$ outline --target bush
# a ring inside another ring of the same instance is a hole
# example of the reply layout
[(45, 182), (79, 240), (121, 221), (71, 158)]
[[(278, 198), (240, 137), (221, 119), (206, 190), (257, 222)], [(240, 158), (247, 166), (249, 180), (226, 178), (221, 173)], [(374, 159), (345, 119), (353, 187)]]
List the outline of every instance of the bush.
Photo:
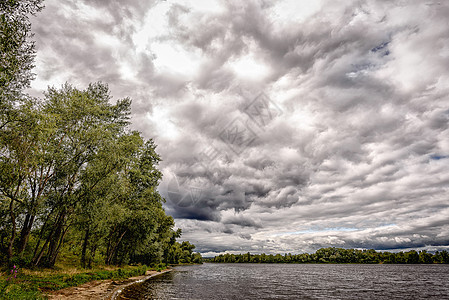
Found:
[(31, 262), (32, 258), (28, 256), (20, 257), (17, 256), (10, 259), (8, 263), (8, 268), (12, 268), (14, 265), (17, 266), (27, 267), (31, 265)]

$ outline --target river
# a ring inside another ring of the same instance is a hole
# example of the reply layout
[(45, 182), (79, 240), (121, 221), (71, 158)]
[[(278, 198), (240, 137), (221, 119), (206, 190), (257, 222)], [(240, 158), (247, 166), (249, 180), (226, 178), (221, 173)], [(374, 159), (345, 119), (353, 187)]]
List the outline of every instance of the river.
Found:
[(135, 284), (124, 290), (120, 299), (203, 299), (207, 300), (222, 299), (449, 299), (449, 265), (387, 265), (333, 264), (219, 264), (207, 263), (202, 265), (186, 266), (179, 266), (173, 271), (139, 284)]

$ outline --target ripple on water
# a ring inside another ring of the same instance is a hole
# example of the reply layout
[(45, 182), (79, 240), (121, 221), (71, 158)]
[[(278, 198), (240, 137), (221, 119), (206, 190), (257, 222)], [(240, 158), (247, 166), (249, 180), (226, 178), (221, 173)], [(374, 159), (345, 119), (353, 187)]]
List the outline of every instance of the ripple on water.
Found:
[(205, 299), (210, 300), (221, 299), (369, 299), (449, 299), (449, 265), (347, 265), (273, 264), (205, 264), (201, 265), (177, 267), (174, 271), (128, 288), (122, 294), (125, 299)]

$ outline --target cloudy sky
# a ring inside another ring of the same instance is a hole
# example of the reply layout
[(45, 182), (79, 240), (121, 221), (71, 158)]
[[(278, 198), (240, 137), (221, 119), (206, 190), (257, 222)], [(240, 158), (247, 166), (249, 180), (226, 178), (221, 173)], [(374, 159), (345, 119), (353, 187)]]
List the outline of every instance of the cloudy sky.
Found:
[(157, 0), (100, 1), (45, 0), (46, 8), (32, 21), (38, 50), (32, 93), (38, 95), (49, 85), (59, 86), (66, 81), (84, 89), (89, 82), (102, 81), (108, 83), (115, 99), (130, 96), (133, 100), (133, 127), (158, 144), (164, 178), (159, 190), (166, 199), (166, 210), (183, 230), (183, 238), (196, 244), (197, 250), (206, 255), (228, 252), (302, 253), (314, 251), (320, 247), (371, 248), (380, 250), (417, 249), (449, 249), (449, 4), (445, 1), (372, 1), (368, 0), (348, 1), (265, 1)]

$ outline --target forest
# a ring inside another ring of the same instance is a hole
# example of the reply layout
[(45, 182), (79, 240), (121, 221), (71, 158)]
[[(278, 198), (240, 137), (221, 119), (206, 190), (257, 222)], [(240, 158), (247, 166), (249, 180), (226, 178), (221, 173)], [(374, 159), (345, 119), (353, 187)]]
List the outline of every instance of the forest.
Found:
[(420, 251), (412, 250), (405, 252), (401, 252), (376, 251), (372, 249), (366, 250), (337, 248), (333, 247), (319, 249), (314, 253), (293, 254), (289, 253), (284, 255), (278, 254), (274, 255), (270, 254), (250, 254), (249, 252), (245, 254), (226, 254), (203, 259), (208, 262), (221, 263), (343, 263), (366, 264), (418, 264), (449, 263), (449, 253), (445, 250), (441, 251), (437, 251), (433, 254), (424, 250)]
[(144, 138), (140, 133), (130, 128), (131, 99), (126, 98), (113, 101), (107, 84), (99, 82), (92, 83), (84, 89), (79, 89), (68, 83), (60, 87), (49, 87), (41, 98), (32, 97), (25, 92), (34, 76), (32, 72), (36, 50), (32, 35), (30, 18), (44, 8), (42, 0), (0, 1), (0, 48), (1, 52), (0, 75), (0, 264), (4, 266), (54, 267), (62, 255), (77, 258), (80, 266), (88, 268), (95, 264), (116, 265), (132, 264), (183, 263), (201, 262), (201, 256), (192, 252), (195, 246), (187, 242), (180, 243), (175, 240), (181, 236), (181, 229), (176, 230), (173, 218), (165, 213), (163, 206), (164, 200), (156, 189), (163, 176), (157, 165), (161, 160), (153, 140)]

